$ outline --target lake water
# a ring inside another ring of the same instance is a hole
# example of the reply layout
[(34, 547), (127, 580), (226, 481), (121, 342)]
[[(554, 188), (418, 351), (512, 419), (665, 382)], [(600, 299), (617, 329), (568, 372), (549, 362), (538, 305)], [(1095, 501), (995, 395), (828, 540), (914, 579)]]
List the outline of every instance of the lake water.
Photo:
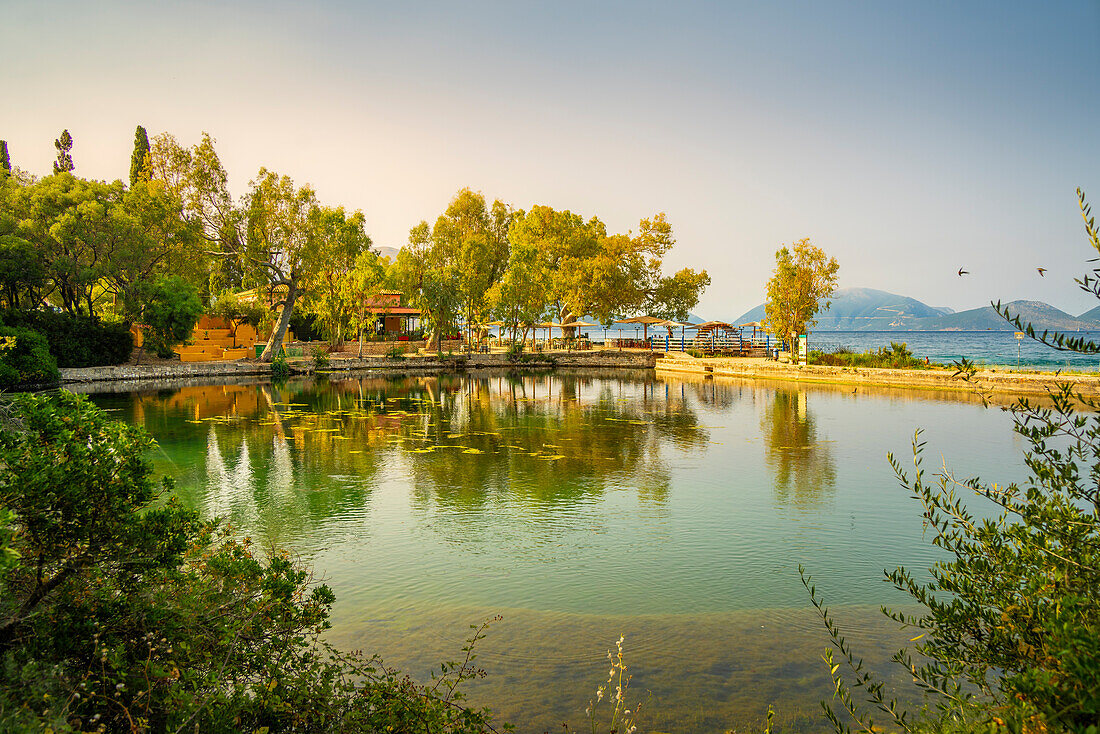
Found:
[(831, 692), (820, 654), (827, 640), (799, 580), (797, 565), (804, 564), (851, 637), (872, 664), (900, 684), (906, 679), (884, 663), (911, 634), (883, 621), (878, 604), (904, 604), (905, 598), (881, 580), (884, 567), (927, 568), (938, 556), (922, 536), (920, 508), (897, 483), (885, 459), (892, 450), (908, 464), (913, 431), (924, 428), (930, 470), (946, 459), (959, 473), (1007, 483), (1025, 475), (1010, 416), (965, 394), (674, 378), (619, 371), (510, 376), (503, 374), (207, 386), (93, 396), (97, 403), (149, 431), (157, 439), (156, 466), (176, 478), (179, 497), (208, 516), (224, 516), (261, 544), (288, 548), (313, 565), (338, 596), (331, 639), (341, 646), (368, 650), (423, 679), (439, 660), (458, 657), (470, 625), (500, 613), (478, 651), (488, 676), (470, 687), (472, 703), (490, 706), (522, 731), (559, 731), (561, 722), (582, 723), (584, 708), (607, 673), (606, 651), (622, 633), (635, 697), (648, 697), (644, 730), (707, 732), (758, 725), (770, 703), (785, 723), (811, 730), (822, 728), (817, 701)]

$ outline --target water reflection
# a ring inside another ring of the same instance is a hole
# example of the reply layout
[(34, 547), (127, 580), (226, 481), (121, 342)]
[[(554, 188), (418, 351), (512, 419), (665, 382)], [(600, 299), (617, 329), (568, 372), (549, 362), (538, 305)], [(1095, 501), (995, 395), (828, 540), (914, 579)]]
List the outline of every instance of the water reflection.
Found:
[(386, 466), (408, 478), (412, 506), (422, 511), (471, 512), (503, 501), (544, 515), (596, 500), (609, 490), (631, 489), (646, 506), (659, 507), (667, 503), (672, 476), (661, 444), (688, 452), (705, 446), (710, 439), (685, 394), (671, 392), (667, 385), (581, 372), (575, 374), (446, 376), (299, 381), (282, 384), (196, 386), (99, 398), (133, 422), (145, 425), (158, 439), (163, 458), (175, 467), (182, 499), (209, 517), (222, 517), (265, 540), (284, 544), (333, 518), (369, 511), (371, 494)]
[(775, 389), (763, 413), (761, 427), (766, 449), (765, 460), (773, 474), (775, 495), (780, 505), (788, 505), (800, 510), (811, 510), (832, 499), (836, 489), (836, 468), (830, 439), (819, 436), (814, 414), (810, 408), (806, 390)]

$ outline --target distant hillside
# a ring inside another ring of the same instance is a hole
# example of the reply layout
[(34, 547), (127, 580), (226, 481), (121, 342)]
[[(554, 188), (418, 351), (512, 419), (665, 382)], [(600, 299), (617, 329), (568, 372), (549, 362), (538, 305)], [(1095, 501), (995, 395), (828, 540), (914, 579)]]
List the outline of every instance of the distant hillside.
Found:
[(393, 263), (396, 259), (399, 250), (399, 248), (380, 246), (375, 246), (374, 249), (378, 252), (380, 256), (387, 258)]
[[(837, 290), (832, 299), (829, 309), (819, 314), (817, 331), (846, 331), (907, 329), (922, 328), (916, 325), (922, 320), (942, 317), (951, 310), (934, 308), (915, 299), (871, 288), (847, 288)], [(762, 304), (743, 315), (733, 323), (738, 324), (762, 320), (764, 316), (764, 305)]]
[[(1015, 327), (1000, 317), (992, 307), (986, 307), (957, 312), (947, 308), (934, 308), (912, 298), (868, 288), (839, 289), (834, 295), (830, 308), (819, 315), (816, 331), (861, 331), (958, 330), (962, 331), (1003, 330), (1014, 331)], [(1072, 331), (1100, 328), (1100, 306), (1077, 318), (1044, 302), (1020, 300), (1007, 304), (1011, 312), (1038, 329)], [(739, 324), (763, 319), (765, 306), (761, 305), (744, 314), (733, 323)]]
[[(1019, 316), (1024, 323), (1029, 323), (1038, 329), (1050, 329), (1063, 331), (1096, 328), (1098, 322), (1094, 319), (1077, 318), (1044, 302), (1020, 300), (1004, 304), (1012, 315)], [(920, 328), (930, 330), (992, 330), (1015, 331), (1016, 327), (1005, 320), (991, 306), (954, 313), (921, 323)]]

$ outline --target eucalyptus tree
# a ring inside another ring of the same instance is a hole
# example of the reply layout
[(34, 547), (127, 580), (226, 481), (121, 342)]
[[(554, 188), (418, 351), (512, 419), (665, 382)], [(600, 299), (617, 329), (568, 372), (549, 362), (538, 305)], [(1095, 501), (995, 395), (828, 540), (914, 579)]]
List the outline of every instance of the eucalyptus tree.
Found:
[(425, 220), (411, 228), (407, 246), (401, 249), (396, 259), (387, 272), (387, 280), (391, 286), (401, 291), (412, 305), (421, 311), (421, 319), (429, 325), (428, 339), (440, 347), (443, 334), (456, 326), (462, 304), (459, 292), (455, 285), (460, 279), (460, 263), (434, 244), (432, 229)]
[(684, 269), (671, 276), (663, 275), (664, 257), (675, 243), (671, 227), (663, 213), (640, 221), (638, 234), (608, 234), (604, 223), (595, 217), (585, 220), (580, 215), (539, 205), (517, 216), (510, 232), (510, 240), (514, 249), (531, 248), (537, 255), (539, 280), (544, 288), (543, 301), (566, 326), (586, 313), (605, 323), (617, 317), (643, 309), (672, 318), (684, 319), (710, 281), (706, 272)]
[(767, 285), (767, 300), (765, 306), (765, 328), (782, 340), (788, 341), (816, 324), (815, 316), (821, 310), (830, 307), (828, 299), (836, 288), (839, 265), (835, 259), (827, 256), (822, 249), (811, 244), (807, 237), (780, 249), (776, 254), (776, 268)]
[(500, 280), (507, 266), (509, 250), (508, 233), (513, 213), (509, 207), (497, 199), (489, 209), (483, 195), (464, 187), (458, 192), (432, 229), (432, 257), (437, 267), (454, 273), (451, 281), (461, 303), (463, 315), (467, 323), (483, 320), (489, 313), (491, 305), (488, 295), (493, 286)]
[(163, 181), (169, 192), (180, 200), (185, 218), (194, 223), (205, 242), (210, 273), (209, 289), (214, 295), (228, 289), (251, 285), (245, 282), (240, 262), (244, 226), (244, 213), (235, 203), (228, 186), (228, 175), (214, 147), (214, 139), (204, 131), (199, 143), (188, 149), (181, 146), (173, 135), (166, 133), (158, 134), (152, 142), (149, 155), (150, 174), (154, 180)]
[(310, 214), (310, 223), (316, 243), (312, 259), (313, 266), (303, 275), (303, 305), (305, 310), (315, 316), (325, 336), (334, 347), (341, 347), (352, 321), (354, 289), (349, 289), (348, 281), (359, 264), (368, 265), (359, 262), (360, 256), (371, 252), (371, 240), (365, 231), (365, 218), (361, 210), (348, 215), (342, 207), (316, 207)]

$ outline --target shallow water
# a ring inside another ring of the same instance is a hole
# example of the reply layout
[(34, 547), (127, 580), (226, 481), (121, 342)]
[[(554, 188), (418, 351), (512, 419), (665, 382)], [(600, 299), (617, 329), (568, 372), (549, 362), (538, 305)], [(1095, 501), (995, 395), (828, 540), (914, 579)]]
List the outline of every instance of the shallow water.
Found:
[(606, 651), (622, 633), (636, 695), (652, 694), (643, 730), (718, 731), (757, 724), (770, 703), (787, 723), (817, 728), (819, 699), (831, 693), (821, 654), (826, 638), (799, 579), (797, 566), (804, 563), (840, 620), (876, 668), (908, 637), (878, 613), (878, 604), (904, 604), (906, 599), (882, 581), (883, 568), (927, 568), (938, 556), (922, 536), (921, 512), (886, 464), (889, 451), (911, 466), (912, 433), (923, 426), (927, 467), (935, 471), (946, 457), (959, 472), (1005, 483), (1025, 475), (1018, 442), (1007, 415), (965, 395), (677, 378), (619, 371), (512, 376), (501, 374), (205, 386), (94, 397), (121, 418), (145, 426), (158, 441), (157, 468), (175, 476), (182, 501), (210, 516), (224, 516), (260, 543), (290, 548), (312, 564), (337, 593), (332, 640), (343, 646), (367, 649), (423, 678), (440, 660), (457, 657), (471, 624), (502, 614), (478, 649), (488, 676), (470, 688), (473, 703), (491, 706), (523, 731), (560, 730), (561, 721), (577, 723), (606, 670)]

